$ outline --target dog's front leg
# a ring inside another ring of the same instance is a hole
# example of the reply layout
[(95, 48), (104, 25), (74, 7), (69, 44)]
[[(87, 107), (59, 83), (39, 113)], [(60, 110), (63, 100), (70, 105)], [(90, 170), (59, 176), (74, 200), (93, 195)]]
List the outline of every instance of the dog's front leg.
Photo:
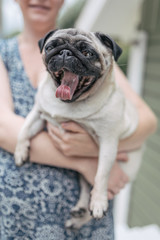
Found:
[(90, 210), (94, 218), (101, 218), (106, 213), (108, 206), (107, 189), (109, 174), (112, 166), (116, 157), (117, 149), (117, 141), (109, 139), (109, 142), (106, 141), (106, 139), (101, 139), (100, 144), (100, 148), (98, 166), (97, 172), (96, 174), (94, 186), (92, 191), (91, 192)]
[(38, 133), (44, 126), (44, 119), (43, 121), (40, 117), (40, 113), (37, 107), (38, 106), (34, 106), (31, 112), (29, 113), (19, 134), (17, 143), (14, 156), (15, 158), (15, 162), (17, 166), (21, 166), (27, 159), (28, 158), (30, 142), (29, 139)]

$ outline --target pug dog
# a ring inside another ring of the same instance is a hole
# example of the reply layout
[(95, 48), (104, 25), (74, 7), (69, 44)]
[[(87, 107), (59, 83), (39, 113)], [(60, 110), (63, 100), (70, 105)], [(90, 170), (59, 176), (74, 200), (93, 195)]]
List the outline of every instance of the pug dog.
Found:
[[(98, 219), (104, 216), (108, 207), (107, 188), (110, 171), (116, 158), (119, 140), (130, 136), (136, 129), (138, 122), (138, 116), (135, 108), (124, 96), (115, 80), (114, 69), (115, 61), (117, 61), (122, 51), (121, 49), (112, 38), (105, 34), (97, 32), (87, 32), (75, 29), (58, 29), (50, 32), (42, 39), (38, 42), (44, 63), (48, 72), (47, 78), (43, 79), (40, 84), (37, 93), (34, 107), (27, 117), (19, 135), (15, 153), (15, 161), (16, 165), (20, 166), (27, 160), (29, 151), (30, 139), (43, 129), (46, 120), (59, 127), (62, 122), (71, 121), (75, 121), (88, 131), (89, 133), (99, 145), (99, 153), (98, 166), (92, 191), (90, 192), (90, 188), (88, 184), (82, 176), (80, 178), (81, 191), (79, 200), (77, 204), (71, 211), (72, 217), (66, 223), (66, 227), (80, 228), (84, 224), (89, 221), (92, 217)], [(121, 163), (121, 167), (131, 180), (135, 177), (141, 162), (141, 155), (139, 149), (130, 154), (130, 160), (126, 163)]]

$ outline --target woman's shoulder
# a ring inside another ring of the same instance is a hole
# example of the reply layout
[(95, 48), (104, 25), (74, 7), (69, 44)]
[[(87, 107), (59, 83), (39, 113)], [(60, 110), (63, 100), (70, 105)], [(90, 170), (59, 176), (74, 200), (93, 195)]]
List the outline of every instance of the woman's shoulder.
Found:
[(13, 37), (11, 38), (7, 38), (5, 39), (1, 38), (0, 41), (0, 54), (1, 54), (9, 50), (13, 50), (11, 49), (14, 48), (17, 43), (17, 37)]
[(6, 39), (0, 39), (0, 55), (4, 56), (3, 55), (4, 51), (6, 51), (7, 41)]
[(6, 64), (9, 60), (10, 59), (12, 58), (12, 54), (13, 55), (17, 52), (15, 51), (17, 48), (17, 37), (13, 37), (13, 38), (0, 39), (0, 56), (3, 61), (5, 64), (6, 66)]

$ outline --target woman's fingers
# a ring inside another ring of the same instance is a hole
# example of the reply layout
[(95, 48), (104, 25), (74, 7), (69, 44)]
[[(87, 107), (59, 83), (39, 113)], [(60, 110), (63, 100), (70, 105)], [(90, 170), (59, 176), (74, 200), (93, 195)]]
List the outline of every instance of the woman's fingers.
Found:
[[(49, 123), (47, 123), (47, 128), (50, 134), (51, 132), (53, 137), (53, 134), (57, 136), (59, 138), (65, 141), (67, 139), (71, 138), (73, 136), (72, 134), (80, 133), (84, 133), (85, 131), (84, 129), (77, 124), (73, 122), (65, 122), (67, 123), (62, 123), (61, 125), (62, 129), (61, 129), (58, 127), (56, 127)], [(73, 137), (77, 137), (77, 135), (74, 135), (75, 136)]]
[(53, 140), (53, 143), (56, 143), (56, 147), (62, 151), (64, 155), (68, 156), (72, 156), (83, 157), (81, 156), (88, 157), (97, 157), (98, 147), (92, 138), (82, 127), (77, 124), (73, 122), (65, 122), (67, 123), (62, 123), (61, 126), (63, 128), (60, 128), (53, 126), (49, 123), (47, 123), (47, 126), (49, 134)]
[(109, 179), (108, 188), (108, 197), (109, 199), (113, 199), (115, 195), (119, 193), (121, 189), (125, 187), (126, 184), (129, 180), (128, 176), (126, 175), (120, 167), (117, 161), (116, 161), (113, 166), (111, 170), (111, 171)]
[(60, 147), (62, 142), (60, 138), (55, 135), (52, 131), (48, 130), (48, 133), (49, 135), (52, 139), (54, 146), (60, 150)]
[(61, 124), (62, 128), (67, 131), (70, 131), (76, 133), (84, 133), (85, 131), (80, 125), (72, 121), (68, 122), (65, 122)]
[(60, 131), (60, 128), (56, 127), (53, 125), (49, 123), (47, 123), (47, 127), (48, 131), (51, 136), (51, 137), (55, 135), (59, 138), (62, 139), (64, 135), (64, 131), (63, 133), (61, 129)]
[(108, 200), (112, 200), (114, 198), (114, 194), (109, 190), (108, 191)]
[(126, 162), (128, 161), (128, 154), (125, 152), (118, 152), (117, 156), (116, 160), (117, 158), (117, 161), (121, 161)]

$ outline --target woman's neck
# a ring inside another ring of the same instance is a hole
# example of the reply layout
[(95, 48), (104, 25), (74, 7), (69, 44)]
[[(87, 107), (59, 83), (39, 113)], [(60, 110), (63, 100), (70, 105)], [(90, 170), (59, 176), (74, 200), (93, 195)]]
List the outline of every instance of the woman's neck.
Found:
[(24, 67), (25, 70), (31, 83), (34, 87), (37, 87), (42, 77), (42, 73), (43, 75), (45, 71), (45, 67), (43, 63), (41, 54), (40, 53), (38, 45), (38, 41), (49, 31), (53, 29), (54, 28), (45, 28), (45, 31), (40, 31), (35, 28), (29, 28), (25, 27), (23, 31), (19, 36), (19, 40), (18, 38), (19, 44), (19, 49), (21, 57)]

